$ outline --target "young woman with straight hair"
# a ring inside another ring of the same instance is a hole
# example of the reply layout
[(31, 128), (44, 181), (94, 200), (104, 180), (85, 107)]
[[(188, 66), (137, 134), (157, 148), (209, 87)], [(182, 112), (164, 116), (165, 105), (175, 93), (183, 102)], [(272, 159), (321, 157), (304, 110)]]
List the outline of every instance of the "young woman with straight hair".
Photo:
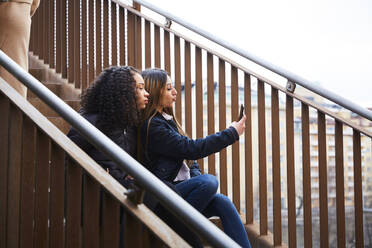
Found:
[(243, 224), (235, 207), (229, 198), (224, 195), (217, 193), (218, 186), (218, 182), (215, 176), (207, 174), (202, 175), (196, 160), (217, 152), (239, 140), (239, 136), (244, 133), (245, 125), (245, 116), (238, 122), (233, 122), (230, 127), (220, 132), (208, 136), (204, 138), (192, 140), (188, 137), (177, 120), (173, 112), (173, 105), (177, 98), (177, 93), (166, 71), (159, 69), (146, 69), (142, 74), (145, 84), (145, 90), (150, 93), (149, 102), (145, 109), (143, 114), (144, 120), (141, 126), (141, 143), (143, 153), (141, 156), (145, 166), (159, 178), (169, 184), (173, 184), (182, 197), (195, 208), (207, 217), (217, 216), (220, 217), (225, 233), (243, 247), (251, 247)]

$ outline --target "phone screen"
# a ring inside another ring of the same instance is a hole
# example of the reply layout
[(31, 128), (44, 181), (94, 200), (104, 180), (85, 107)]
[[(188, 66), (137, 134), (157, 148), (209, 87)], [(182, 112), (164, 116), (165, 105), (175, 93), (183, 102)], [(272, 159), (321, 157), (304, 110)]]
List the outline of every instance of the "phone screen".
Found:
[(239, 120), (243, 117), (244, 111), (244, 106), (242, 103), (240, 106), (240, 111), (238, 120)]

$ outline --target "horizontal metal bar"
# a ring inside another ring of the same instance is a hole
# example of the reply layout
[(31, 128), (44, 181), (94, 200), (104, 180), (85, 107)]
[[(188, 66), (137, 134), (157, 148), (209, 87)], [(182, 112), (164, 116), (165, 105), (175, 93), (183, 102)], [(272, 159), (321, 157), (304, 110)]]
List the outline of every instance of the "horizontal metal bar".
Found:
[(189, 227), (208, 241), (212, 246), (219, 247), (240, 247), (232, 239), (219, 229), (177, 194), (156, 177), (100, 131), (53, 93), (46, 87), (12, 60), (0, 49), (0, 64), (26, 86), (36, 95), (68, 122), (84, 137), (93, 145), (114, 161), (125, 171), (135, 178), (144, 189), (155, 195), (164, 206), (172, 212)]
[[(142, 5), (147, 8), (182, 26), (227, 49), (234, 52), (239, 55), (285, 78), (290, 81), (300, 85), (335, 103), (364, 117), (371, 121), (372, 121), (372, 111), (371, 111), (356, 104), (345, 98), (317, 85), (312, 82), (289, 71), (271, 63), (249, 52), (206, 31), (167, 12), (146, 1), (140, 0), (132, 0), (135, 2)], [(120, 0), (113, 0), (117, 2), (123, 2)]]

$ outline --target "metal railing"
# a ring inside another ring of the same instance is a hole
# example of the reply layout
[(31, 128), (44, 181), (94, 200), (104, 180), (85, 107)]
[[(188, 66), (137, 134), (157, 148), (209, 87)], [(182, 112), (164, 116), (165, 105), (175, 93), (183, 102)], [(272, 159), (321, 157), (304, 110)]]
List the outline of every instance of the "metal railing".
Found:
[[(69, 1), (70, 6), (66, 9), (66, 1), (56, 1), (56, 51), (52, 45), (48, 49), (42, 42), (53, 40), (46, 37), (40, 38), (54, 21), (47, 18), (55, 16), (44, 13), (52, 8), (43, 7), (36, 13), (31, 38), (31, 49), (35, 55), (47, 62), (78, 88), (84, 90), (101, 70), (109, 65), (126, 64), (139, 68), (160, 67), (169, 72), (177, 90), (181, 96), (175, 105), (176, 116), (191, 137), (200, 138), (226, 128), (227, 124), (237, 118), (240, 102), (244, 103), (247, 117), (245, 133), (240, 142), (216, 155), (198, 161), (203, 171), (218, 176), (220, 183), (220, 192), (230, 197), (239, 211), (243, 214), (248, 229), (258, 221), (259, 231), (255, 234), (262, 240), (272, 240), (271, 245), (277, 246), (287, 243), (291, 247), (297, 245), (298, 237), (297, 223), (303, 223), (303, 238), (305, 247), (327, 245), (331, 235), (337, 235), (337, 244), (345, 247), (349, 233), (354, 233), (357, 246), (361, 248), (365, 244), (363, 226), (367, 224), (363, 220), (363, 192), (369, 185), (361, 180), (363, 168), (372, 165), (368, 163), (362, 167), (362, 161), (367, 161), (372, 155), (360, 148), (371, 146), (372, 133), (365, 127), (356, 126), (350, 119), (341, 117), (323, 105), (311, 101), (246, 68), (238, 63), (174, 30), (168, 25), (155, 20), (141, 12), (141, 5), (222, 46), (314, 92), (370, 120), (370, 112), (357, 106), (332, 93), (313, 86), (310, 82), (271, 64), (205, 32), (144, 1), (135, 1), (134, 7), (117, 0), (81, 0), (82, 8), (73, 7), (78, 1)], [(328, 203), (328, 173), (333, 173), (330, 178), (335, 178), (336, 190), (336, 200)], [(335, 171), (328, 171), (328, 149), (330, 145), (335, 152)], [(353, 204), (354, 226), (344, 224), (350, 213), (345, 211), (345, 204)], [(328, 225), (329, 210), (334, 207), (337, 212), (337, 225)], [(296, 200), (300, 195), (303, 199), (301, 219), (296, 218)], [(312, 220), (320, 221), (320, 233), (313, 225)], [(352, 153), (352, 159), (344, 160), (344, 154)], [(351, 182), (353, 187), (344, 189), (344, 185)], [(311, 191), (313, 185), (317, 185), (316, 194)], [(347, 170), (352, 165), (352, 178)], [(284, 218), (288, 220), (288, 225), (281, 224)], [(287, 214), (282, 216), (282, 209), (287, 209)], [(344, 142), (352, 144), (344, 147)], [(283, 238), (284, 231), (289, 234)], [(327, 142), (328, 136), (333, 142)], [(318, 237), (312, 240), (313, 234)], [(372, 203), (372, 199), (366, 201)]]
[(48, 89), (31, 75), (26, 72), (17, 64), (8, 57), (4, 52), (0, 50), (0, 64), (42, 100), (73, 126), (84, 137), (99, 150), (103, 152), (108, 157), (114, 161), (125, 171), (134, 177), (143, 188), (153, 194), (163, 205), (177, 216), (182, 221), (203, 237), (212, 245), (216, 247), (239, 247), (236, 243), (184, 200), (150, 172), (128, 154), (121, 148), (70, 107), (64, 101), (57, 97)]
[[(325, 98), (332, 101), (337, 104), (372, 121), (372, 111), (362, 107), (339, 95), (336, 94), (296, 74), (255, 55), (248, 51), (237, 46), (232, 43), (222, 39), (178, 17), (177, 17), (166, 11), (157, 7), (149, 2), (142, 0), (132, 0), (135, 2), (163, 16), (168, 20), (175, 22), (184, 27), (221, 46), (265, 68), (285, 78), (289, 81), (298, 84), (311, 91), (316, 93)], [(120, 0), (113, 0), (118, 3), (123, 2)]]

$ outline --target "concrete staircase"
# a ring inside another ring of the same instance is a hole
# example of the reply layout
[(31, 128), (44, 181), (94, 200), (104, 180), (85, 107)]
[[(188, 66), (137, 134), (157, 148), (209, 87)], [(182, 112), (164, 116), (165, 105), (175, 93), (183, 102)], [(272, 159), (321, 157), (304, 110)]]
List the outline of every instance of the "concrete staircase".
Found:
[[(80, 96), (81, 92), (80, 89), (76, 89), (73, 85), (68, 83), (66, 79), (63, 79), (59, 73), (52, 69), (36, 56), (31, 53), (29, 55), (29, 73), (31, 74), (42, 83), (57, 96), (59, 97), (75, 110), (78, 111), (80, 107)], [(69, 124), (53, 110), (48, 106), (33, 93), (28, 89), (27, 96), (27, 100), (45, 116), (57, 127), (63, 132), (67, 133), (70, 128)]]

